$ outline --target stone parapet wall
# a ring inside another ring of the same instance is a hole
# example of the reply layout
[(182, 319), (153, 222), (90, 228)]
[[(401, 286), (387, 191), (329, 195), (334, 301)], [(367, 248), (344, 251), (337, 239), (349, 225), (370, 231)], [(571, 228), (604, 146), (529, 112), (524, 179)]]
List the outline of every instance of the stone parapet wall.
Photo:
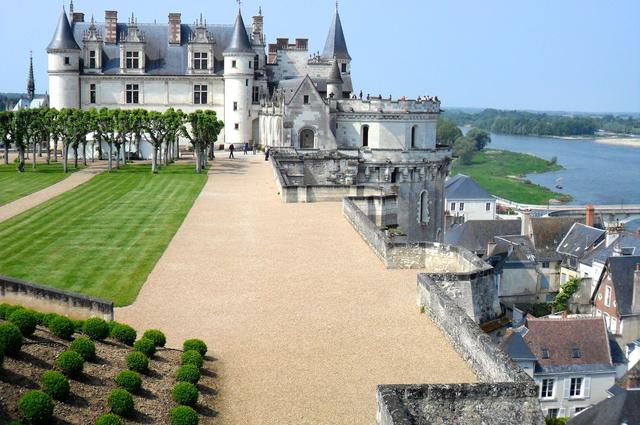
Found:
[(76, 319), (86, 319), (92, 317), (100, 317), (106, 320), (113, 320), (114, 314), (114, 307), (112, 302), (35, 284), (3, 276), (0, 276), (0, 302), (9, 304), (20, 305), (45, 313), (56, 313)]

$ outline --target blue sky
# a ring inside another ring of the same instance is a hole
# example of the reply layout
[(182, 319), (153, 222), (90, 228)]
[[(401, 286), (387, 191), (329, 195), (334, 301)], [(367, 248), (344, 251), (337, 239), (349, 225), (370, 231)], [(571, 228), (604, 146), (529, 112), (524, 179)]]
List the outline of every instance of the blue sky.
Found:
[[(486, 1), (468, 0), (341, 0), (340, 11), (353, 63), (354, 86), (365, 93), (399, 96), (438, 95), (445, 106), (488, 107), (515, 109), (640, 112), (640, 0), (490, 0)], [(46, 90), (47, 82), (45, 49), (53, 33), (62, 1), (56, 0), (4, 1), (0, 23), (0, 92), (24, 91), (29, 50), (33, 49), (38, 93)], [(244, 0), (242, 7), (247, 23), (261, 4), (265, 18), (265, 30), (270, 43), (280, 36), (309, 38), (311, 51), (322, 50), (335, 4), (332, 0)], [(209, 23), (232, 23), (237, 5), (234, 0), (192, 1), (168, 0), (75, 0), (75, 9), (102, 21), (105, 9), (118, 9), (122, 22), (133, 10), (142, 22), (166, 22), (169, 11), (183, 12), (183, 20), (191, 22), (202, 12)]]

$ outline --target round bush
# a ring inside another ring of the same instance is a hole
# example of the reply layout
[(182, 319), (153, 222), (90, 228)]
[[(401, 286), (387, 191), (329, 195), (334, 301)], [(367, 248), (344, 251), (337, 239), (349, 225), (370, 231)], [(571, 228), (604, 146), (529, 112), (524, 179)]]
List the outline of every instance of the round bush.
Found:
[(131, 326), (119, 323), (115, 323), (115, 324), (111, 326), (110, 334), (111, 338), (116, 340), (129, 346), (133, 345), (137, 337), (137, 333)]
[(82, 373), (84, 364), (84, 360), (82, 356), (78, 353), (74, 351), (69, 350), (61, 353), (58, 357), (56, 363), (61, 370), (68, 376), (76, 376)]
[(197, 402), (198, 396), (198, 391), (195, 385), (187, 382), (180, 382), (175, 385), (172, 391), (172, 397), (174, 401), (181, 405), (190, 406), (195, 406)]
[(110, 413), (109, 414), (105, 414), (99, 417), (96, 422), (95, 425), (122, 425), (122, 421), (121, 420), (117, 415)]
[(184, 341), (183, 346), (183, 350), (185, 351), (194, 350), (199, 352), (201, 356), (205, 356), (207, 352), (208, 348), (206, 344), (201, 340), (197, 339), (192, 339)]
[(0, 325), (0, 346), (4, 346), (4, 353), (11, 355), (15, 355), (19, 353), (21, 349), (23, 341), (23, 337), (19, 328), (15, 324), (11, 323), (4, 323)]
[(102, 319), (98, 318), (90, 318), (84, 322), (83, 328), (83, 333), (85, 334), (93, 340), (101, 341), (107, 338), (109, 334), (109, 327), (106, 321)]
[(9, 316), (15, 311), (23, 307), (7, 304), (0, 304), (0, 319), (3, 319), (8, 320)]
[(140, 352), (134, 351), (128, 355), (126, 359), (127, 367), (131, 370), (139, 373), (143, 373), (147, 372), (148, 368), (149, 360), (147, 356)]
[(21, 308), (16, 310), (9, 316), (8, 321), (16, 325), (19, 329), (23, 336), (31, 336), (34, 332), (36, 328), (37, 324), (37, 320), (35, 315), (31, 312), (25, 309)]
[(195, 366), (200, 369), (203, 365), (203, 359), (200, 353), (194, 350), (186, 351), (181, 355), (181, 364), (184, 365), (190, 364)]
[(176, 373), (176, 377), (177, 381), (182, 382), (187, 382), (195, 384), (200, 380), (201, 374), (199, 368), (194, 365), (190, 364), (186, 364), (178, 368)]
[(86, 337), (77, 337), (70, 345), (70, 349), (80, 354), (85, 361), (91, 361), (95, 359), (96, 353), (96, 348), (94, 342), (90, 339)]
[(82, 332), (85, 322), (84, 320), (72, 320), (74, 327), (77, 332)]
[(143, 338), (134, 343), (133, 347), (134, 351), (140, 352), (144, 354), (148, 357), (152, 357), (156, 350), (156, 347), (154, 343), (151, 339)]
[(50, 318), (48, 323), (48, 327), (51, 332), (56, 336), (63, 339), (70, 339), (75, 331), (75, 327), (72, 320), (63, 316), (57, 315)]
[(32, 313), (36, 320), (37, 325), (44, 326), (45, 324), (45, 314), (37, 311), (32, 310), (28, 310)]
[(49, 326), (49, 324), (54, 318), (59, 317), (59, 315), (55, 313), (48, 313), (43, 316), (42, 323), (43, 326)]
[(20, 398), (18, 405), (21, 413), (27, 422), (34, 425), (43, 425), (50, 424), (52, 420), (54, 408), (54, 404), (50, 396), (42, 391), (33, 390), (28, 392)]
[(170, 413), (171, 425), (197, 425), (199, 421), (198, 416), (196, 412), (193, 408), (186, 406), (179, 406), (172, 409)]
[(113, 413), (122, 416), (129, 416), (133, 414), (134, 410), (134, 402), (132, 397), (130, 393), (123, 389), (114, 389), (110, 394), (107, 401), (110, 408)]
[(138, 372), (127, 370), (123, 370), (115, 377), (115, 381), (119, 386), (132, 393), (139, 391), (142, 385), (142, 380)]
[(68, 398), (70, 391), (70, 385), (66, 377), (62, 374), (56, 371), (48, 371), (43, 374), (42, 379), (42, 390), (56, 400), (63, 401)]
[(163, 332), (162, 332), (158, 330), (152, 329), (144, 332), (143, 337), (149, 339), (153, 341), (156, 347), (164, 347), (166, 343), (166, 338)]

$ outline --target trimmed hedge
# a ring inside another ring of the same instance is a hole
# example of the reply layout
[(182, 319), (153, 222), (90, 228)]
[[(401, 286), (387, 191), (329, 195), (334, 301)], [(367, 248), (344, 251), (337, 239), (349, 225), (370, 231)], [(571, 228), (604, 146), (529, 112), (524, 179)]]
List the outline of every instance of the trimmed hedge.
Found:
[(147, 356), (140, 352), (134, 351), (127, 356), (126, 360), (128, 368), (133, 371), (140, 373), (146, 373), (148, 370), (149, 360)]
[(122, 324), (115, 322), (110, 322), (110, 337), (116, 340), (129, 346), (133, 345), (137, 337), (135, 329), (128, 325)]
[(36, 316), (30, 311), (23, 308), (19, 308), (12, 312), (9, 317), (8, 321), (16, 325), (19, 329), (23, 336), (28, 337), (32, 335), (35, 331), (38, 322)]
[(202, 357), (204, 357), (208, 351), (208, 347), (207, 346), (202, 340), (198, 339), (190, 339), (183, 342), (183, 350), (186, 351), (194, 350), (199, 352)]
[(48, 327), (49, 324), (51, 320), (52, 320), (56, 317), (57, 317), (61, 316), (55, 313), (48, 313), (44, 315), (42, 325)]
[(82, 332), (85, 322), (86, 321), (77, 319), (72, 319), (76, 332)]
[(13, 355), (17, 355), (20, 351), (23, 343), (23, 338), (22, 334), (19, 329), (15, 324), (11, 323), (4, 323), (0, 325), (0, 346), (3, 346), (5, 354)]
[(34, 425), (46, 425), (52, 422), (54, 408), (54, 404), (50, 396), (42, 391), (34, 390), (28, 392), (20, 398), (18, 404), (20, 412), (28, 423)]
[(96, 317), (85, 320), (84, 324), (82, 329), (84, 334), (93, 340), (101, 341), (105, 339), (109, 336), (109, 327), (106, 321), (102, 319)]
[(55, 317), (50, 317), (48, 323), (48, 327), (51, 332), (56, 336), (63, 339), (70, 339), (75, 331), (75, 327), (72, 320), (66, 317), (58, 315), (53, 316)]
[(123, 416), (131, 416), (134, 412), (134, 402), (132, 397), (130, 393), (123, 389), (113, 389), (110, 394), (107, 401), (110, 408), (112, 412), (118, 415)]
[(156, 347), (164, 347), (166, 343), (166, 337), (164, 333), (160, 331), (155, 329), (151, 329), (144, 332), (143, 337), (149, 339), (153, 341)]
[(177, 381), (182, 382), (187, 382), (195, 384), (200, 380), (201, 374), (199, 368), (194, 365), (190, 364), (186, 364), (178, 368), (176, 373), (176, 377)]
[(110, 413), (102, 415), (98, 418), (95, 424), (96, 425), (122, 425), (122, 421), (117, 415)]
[(182, 353), (181, 358), (181, 365), (191, 364), (199, 368), (201, 368), (204, 362), (201, 354), (194, 350), (189, 350)]
[(129, 370), (125, 370), (118, 373), (114, 380), (119, 386), (132, 393), (139, 391), (142, 385), (142, 380), (138, 372), (133, 371)]
[(85, 361), (91, 361), (95, 359), (96, 355), (96, 349), (95, 345), (93, 341), (87, 337), (77, 337), (70, 345), (70, 349), (80, 354)]
[(133, 347), (134, 351), (140, 352), (144, 354), (150, 358), (154, 355), (156, 351), (156, 347), (154, 343), (151, 339), (143, 338), (134, 343)]
[(68, 376), (76, 376), (81, 374), (83, 370), (84, 363), (84, 359), (80, 354), (75, 351), (68, 350), (60, 354), (56, 360), (56, 363), (61, 370)]
[(175, 385), (172, 391), (172, 397), (174, 401), (181, 405), (190, 406), (195, 406), (197, 402), (198, 398), (198, 391), (195, 385), (187, 382), (180, 382)]
[(170, 412), (171, 425), (197, 425), (199, 421), (199, 417), (194, 409), (188, 406), (180, 406), (173, 408)]
[(6, 304), (0, 304), (0, 319), (3, 319), (8, 320), (8, 318), (13, 312), (22, 307), (14, 305)]
[(55, 371), (46, 371), (42, 377), (42, 390), (56, 400), (63, 401), (68, 398), (70, 391), (70, 386), (69, 382), (65, 376), (59, 372)]

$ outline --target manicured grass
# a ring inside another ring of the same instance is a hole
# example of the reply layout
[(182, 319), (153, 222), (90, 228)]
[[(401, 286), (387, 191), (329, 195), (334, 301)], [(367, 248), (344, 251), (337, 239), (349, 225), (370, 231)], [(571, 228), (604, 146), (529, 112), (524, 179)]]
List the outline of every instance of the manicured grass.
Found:
[(486, 190), (492, 194), (518, 203), (535, 204), (545, 204), (551, 199), (566, 201), (571, 197), (567, 195), (554, 192), (546, 188), (527, 181), (521, 178), (526, 174), (562, 170), (560, 165), (550, 163), (543, 159), (531, 155), (499, 150), (486, 150), (475, 154), (472, 165), (461, 165), (457, 159), (453, 166), (452, 175), (465, 174), (471, 177)]
[[(30, 194), (36, 192), (60, 181), (67, 177), (70, 174), (64, 174), (62, 163), (53, 163), (49, 165), (43, 164), (37, 164), (37, 168), (33, 170), (30, 162), (26, 162), (25, 173), (18, 173), (16, 164), (0, 165), (0, 206)], [(72, 167), (69, 172), (75, 171)]]
[(207, 180), (206, 174), (196, 175), (192, 165), (173, 165), (162, 168), (159, 174), (151, 175), (149, 165), (130, 165), (110, 174), (103, 173), (77, 188), (20, 215), (0, 224), (0, 273), (29, 281), (111, 300), (118, 306), (127, 305), (133, 302), (144, 282), (184, 219)]

